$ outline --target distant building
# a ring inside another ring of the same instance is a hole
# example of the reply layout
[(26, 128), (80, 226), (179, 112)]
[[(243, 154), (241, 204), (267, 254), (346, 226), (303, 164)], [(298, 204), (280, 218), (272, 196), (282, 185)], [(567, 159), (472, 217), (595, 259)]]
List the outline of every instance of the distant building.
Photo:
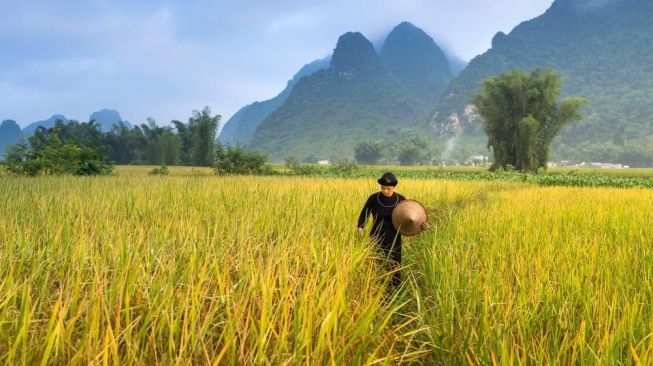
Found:
[(480, 155), (476, 156), (470, 156), (467, 161), (468, 165), (475, 166), (485, 166), (487, 165), (489, 161), (489, 157), (483, 155)]
[(604, 163), (596, 162), (592, 162), (594, 163), (590, 163), (590, 166), (594, 168), (609, 169), (623, 169), (623, 165), (621, 164)]
[(330, 163), (330, 161), (328, 160), (318, 160), (317, 163), (319, 165), (329, 165)]
[(598, 169), (626, 169), (630, 167), (627, 165), (611, 163), (596, 162), (592, 162), (588, 164), (586, 162), (582, 162), (580, 163), (575, 165), (575, 167), (586, 167)]

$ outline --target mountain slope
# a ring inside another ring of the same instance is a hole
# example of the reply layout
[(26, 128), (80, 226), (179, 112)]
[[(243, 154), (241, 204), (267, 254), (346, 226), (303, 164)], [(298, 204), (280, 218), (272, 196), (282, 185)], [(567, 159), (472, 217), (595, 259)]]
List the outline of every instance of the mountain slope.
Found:
[(480, 125), (467, 107), (470, 93), (477, 90), (483, 78), (517, 68), (529, 71), (536, 67), (551, 67), (565, 76), (563, 94), (586, 96), (591, 104), (586, 110), (583, 120), (565, 129), (554, 145), (554, 157), (571, 159), (613, 160), (626, 159), (625, 155), (635, 153), (644, 137), (653, 134), (653, 61), (653, 2), (646, 0), (557, 0), (543, 15), (519, 25), (509, 34), (498, 33), (493, 40), (491, 49), (471, 61), (458, 77), (454, 79), (443, 94), (437, 107), (438, 116), (431, 122), (433, 130), (442, 135), (451, 135), (463, 131), (467, 134), (482, 136)]
[(65, 116), (61, 115), (54, 115), (48, 119), (31, 123), (23, 129), (23, 133), (25, 136), (29, 136), (33, 134), (36, 129), (40, 126), (47, 128), (55, 127), (54, 126), (57, 120), (62, 120), (65, 124), (68, 120)]
[(12, 145), (18, 143), (20, 139), (23, 135), (19, 125), (13, 120), (4, 120), (0, 125), (0, 159), (4, 154), (6, 145)]
[(452, 78), (452, 74), (447, 56), (425, 32), (408, 22), (403, 22), (394, 28), (388, 35), (380, 52), (380, 58), (389, 70), (414, 100), (423, 104), (426, 108), (431, 109)]
[(89, 121), (93, 120), (101, 126), (101, 130), (105, 132), (110, 131), (113, 125), (118, 123), (122, 121), (127, 127), (131, 128), (131, 124), (127, 121), (124, 121), (120, 115), (119, 112), (113, 109), (103, 109), (90, 114)]
[(262, 121), (266, 118), (284, 102), (297, 82), (303, 77), (314, 73), (322, 69), (329, 67), (330, 57), (323, 59), (314, 61), (302, 67), (298, 73), (288, 82), (286, 88), (279, 94), (273, 98), (260, 102), (255, 102), (242, 108), (227, 121), (220, 133), (219, 140), (224, 143), (232, 145), (240, 144), (245, 145), (250, 139)]
[(413, 130), (417, 124), (419, 110), (408, 94), (387, 69), (369, 41), (362, 34), (349, 32), (340, 37), (333, 55), (330, 68), (302, 78), (295, 86), (285, 102), (260, 124), (247, 148), (267, 152), (272, 160), (279, 160), (290, 155), (301, 158), (313, 155), (319, 158), (339, 159), (353, 156), (353, 146), (363, 139), (391, 140), (403, 130)]

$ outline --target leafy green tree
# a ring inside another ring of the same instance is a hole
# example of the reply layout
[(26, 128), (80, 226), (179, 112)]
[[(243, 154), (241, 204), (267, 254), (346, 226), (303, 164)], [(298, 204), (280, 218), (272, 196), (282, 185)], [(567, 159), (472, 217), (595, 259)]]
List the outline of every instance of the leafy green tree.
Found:
[(262, 174), (270, 172), (269, 168), (265, 166), (266, 156), (255, 152), (248, 152), (244, 150), (238, 145), (234, 147), (229, 145), (225, 148), (222, 144), (218, 143), (216, 144), (215, 155), (216, 158), (214, 168), (216, 174)]
[(382, 146), (379, 142), (364, 141), (356, 145), (354, 149), (355, 153), (355, 158), (359, 163), (368, 164), (377, 164), (381, 158), (382, 154), (381, 152)]
[(108, 160), (120, 164), (129, 164), (139, 160), (144, 160), (144, 149), (147, 145), (147, 141), (142, 129), (138, 126), (131, 128), (127, 127), (123, 122), (119, 122), (113, 125), (111, 130), (105, 133), (104, 140), (109, 147)]
[(192, 165), (191, 153), (193, 144), (193, 134), (191, 130), (187, 125), (180, 121), (174, 120), (173, 119), (172, 123), (177, 131), (177, 135), (179, 136), (181, 145), (180, 148), (180, 163), (187, 165)]
[(191, 160), (193, 165), (200, 166), (212, 166), (215, 160), (216, 144), (216, 138), (217, 130), (219, 125), (220, 115), (211, 116), (211, 109), (207, 106), (201, 111), (193, 111), (192, 117), (189, 119), (188, 128), (191, 133), (192, 139)]
[(405, 166), (410, 165), (415, 165), (424, 159), (424, 149), (413, 142), (409, 142), (399, 149), (399, 154), (398, 159), (400, 164)]
[(588, 103), (587, 99), (580, 97), (571, 97), (558, 102), (562, 84), (562, 77), (550, 69), (543, 72), (538, 68), (528, 74), (519, 69), (483, 80), (481, 90), (474, 96), (473, 101), (479, 113), (484, 118), (484, 128), (488, 138), (488, 148), (492, 149), (496, 166), (505, 167), (509, 164), (521, 171), (535, 172), (540, 168), (546, 168), (551, 144), (555, 138), (566, 125), (581, 118), (579, 109)]
[(42, 171), (52, 175), (72, 174), (80, 175), (106, 174), (112, 171), (112, 166), (103, 163), (105, 156), (104, 150), (96, 147), (84, 146), (77, 144), (74, 139), (70, 138), (66, 142), (62, 141), (62, 136), (66, 136), (62, 125), (58, 123), (53, 128), (47, 129), (42, 128), (36, 129), (38, 133), (30, 137), (28, 145), (22, 142), (8, 149), (8, 153), (6, 161), (6, 168), (11, 174), (35, 176)]
[(22, 176), (35, 176), (41, 171), (42, 167), (41, 162), (35, 159), (31, 159), (31, 148), (29, 144), (22, 141), (17, 144), (6, 146), (6, 152), (5, 159), (3, 163), (5, 167), (10, 174)]
[(159, 136), (157, 140), (161, 154), (161, 163), (169, 165), (176, 165), (180, 159), (181, 145), (181, 138), (177, 135), (173, 133), (171, 129), (167, 129), (164, 133)]
[(460, 143), (454, 147), (449, 156), (452, 159), (458, 164), (462, 164), (466, 162), (469, 158), (471, 154), (471, 152), (468, 146), (464, 144)]

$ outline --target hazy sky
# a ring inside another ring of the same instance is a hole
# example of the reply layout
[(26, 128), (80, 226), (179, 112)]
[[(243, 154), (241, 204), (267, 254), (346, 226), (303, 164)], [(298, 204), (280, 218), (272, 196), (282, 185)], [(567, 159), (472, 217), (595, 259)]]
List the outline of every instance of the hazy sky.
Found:
[(444, 48), (467, 61), (488, 49), (493, 35), (498, 31), (508, 32), (522, 21), (538, 16), (550, 6), (552, 0), (427, 0), (302, 1), (226, 0), (222, 1), (102, 0), (73, 1), (17, 0), (0, 0), (0, 119), (14, 119), (23, 126), (59, 113), (71, 118), (86, 121), (91, 112), (105, 107), (118, 109), (123, 118), (140, 124), (151, 116), (164, 125), (173, 119), (186, 121), (192, 110), (209, 105), (214, 112), (223, 116), (223, 123), (243, 105), (272, 97), (283, 89), (287, 81), (302, 65), (331, 53), (339, 35), (348, 31), (359, 31), (374, 42), (381, 40), (394, 25), (406, 20), (425, 30)]

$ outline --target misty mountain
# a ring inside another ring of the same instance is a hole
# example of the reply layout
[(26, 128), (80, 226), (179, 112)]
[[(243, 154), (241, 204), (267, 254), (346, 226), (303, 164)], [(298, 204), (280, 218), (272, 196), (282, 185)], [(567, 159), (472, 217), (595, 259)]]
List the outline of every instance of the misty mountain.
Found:
[(402, 23), (389, 34), (378, 55), (371, 42), (359, 33), (348, 32), (339, 38), (331, 60), (330, 67), (303, 78), (297, 83), (284, 103), (273, 112), (260, 124), (247, 147), (267, 153), (272, 160), (279, 160), (289, 156), (304, 158), (309, 156), (334, 159), (352, 158), (354, 146), (363, 140), (394, 141), (399, 137), (427, 131), (427, 123), (435, 102), (451, 77), (451, 70), (445, 55), (432, 39), (421, 30), (408, 23)]
[(18, 143), (20, 139), (23, 135), (22, 131), (19, 125), (13, 120), (4, 120), (0, 125), (0, 159), (4, 154), (6, 145), (12, 145)]
[(266, 118), (284, 102), (297, 82), (303, 77), (314, 73), (319, 70), (328, 68), (330, 63), (330, 56), (323, 59), (314, 61), (304, 66), (289, 80), (285, 89), (279, 94), (273, 98), (260, 102), (255, 102), (242, 108), (227, 121), (220, 133), (219, 140), (223, 143), (234, 145), (238, 144), (245, 145), (250, 139), (262, 121)]
[(304, 158), (310, 155), (327, 158), (340, 158), (353, 155), (353, 146), (362, 138), (377, 139), (383, 136), (392, 136), (397, 133), (397, 129), (414, 124), (417, 118), (417, 109), (411, 102), (407, 94), (382, 63), (373, 46), (362, 34), (349, 32), (340, 37), (333, 54), (330, 67), (300, 80), (284, 103), (267, 118), (263, 121), (256, 131), (248, 147), (268, 154), (272, 160), (279, 160), (290, 155)]
[(113, 109), (102, 109), (99, 111), (97, 111), (91, 114), (89, 118), (89, 121), (93, 120), (100, 125), (102, 131), (106, 132), (110, 131), (113, 125), (118, 123), (122, 121), (127, 127), (131, 128), (131, 124), (127, 121), (124, 121), (120, 115), (119, 112)]
[(452, 78), (452, 74), (449, 62), (445, 54), (430, 37), (422, 30), (407, 22), (403, 22), (394, 28), (388, 35), (380, 52), (380, 58), (389, 70), (413, 100), (422, 104), (431, 109)]
[(438, 115), (432, 122), (433, 131), (445, 137), (458, 133), (482, 137), (483, 133), (476, 117), (468, 107), (470, 93), (479, 90), (481, 79), (517, 68), (529, 71), (536, 67), (551, 67), (564, 75), (563, 96), (575, 95), (588, 97), (591, 104), (585, 111), (583, 120), (566, 128), (553, 146), (553, 158), (613, 161), (637, 161), (637, 155), (641, 153), (644, 140), (653, 133), (653, 39), (653, 2), (646, 0), (557, 0), (543, 15), (520, 24), (509, 34), (497, 33), (493, 39), (491, 49), (474, 59), (450, 84), (441, 97), (436, 109)]
[(40, 126), (47, 128), (55, 127), (54, 126), (57, 120), (60, 120), (65, 123), (69, 121), (65, 116), (57, 114), (58, 115), (54, 115), (48, 119), (31, 123), (23, 129), (23, 133), (25, 136), (29, 136), (33, 134), (36, 129)]

